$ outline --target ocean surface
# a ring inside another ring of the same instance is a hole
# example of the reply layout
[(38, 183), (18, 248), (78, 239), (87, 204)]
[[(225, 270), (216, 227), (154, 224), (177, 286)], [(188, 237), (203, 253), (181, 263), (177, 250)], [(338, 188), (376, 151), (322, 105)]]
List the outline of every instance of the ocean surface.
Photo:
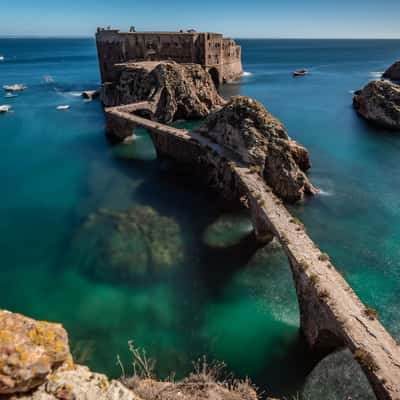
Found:
[[(113, 146), (104, 139), (104, 116), (99, 102), (84, 102), (79, 95), (82, 90), (98, 88), (99, 77), (94, 40), (0, 39), (0, 85), (22, 83), (30, 87), (14, 99), (0, 98), (0, 104), (10, 104), (15, 112), (0, 115), (0, 267), (0, 307), (41, 319), (59, 321), (68, 329), (75, 358), (102, 372), (118, 377), (117, 354), (129, 369), (128, 339), (157, 359), (157, 372), (162, 378), (175, 370), (180, 377), (192, 369), (192, 362), (206, 354), (208, 360), (223, 360), (237, 377), (250, 376), (256, 384), (273, 395), (293, 395), (307, 387), (306, 398), (344, 399), (337, 387), (345, 368), (324, 368), (308, 350), (299, 333), (299, 313), (289, 265), (278, 246), (256, 250), (252, 244), (248, 215), (229, 209), (189, 171), (164, 160), (158, 162), (150, 140), (145, 131), (138, 131), (139, 140), (130, 146)], [(400, 41), (348, 40), (242, 40), (245, 75), (241, 82), (222, 87), (223, 95), (244, 94), (258, 99), (287, 126), (290, 135), (309, 149), (313, 165), (309, 177), (322, 193), (290, 209), (304, 222), (312, 238), (331, 258), (365, 303), (376, 308), (384, 325), (400, 340), (400, 171), (400, 135), (366, 124), (352, 110), (352, 94), (400, 57)], [(291, 70), (307, 67), (311, 75), (293, 80)], [(367, 399), (365, 382), (353, 391), (353, 398)], [(71, 105), (69, 111), (56, 111), (57, 105)], [(344, 361), (351, 372), (356, 367)], [(322, 389), (331, 393), (320, 398)]]

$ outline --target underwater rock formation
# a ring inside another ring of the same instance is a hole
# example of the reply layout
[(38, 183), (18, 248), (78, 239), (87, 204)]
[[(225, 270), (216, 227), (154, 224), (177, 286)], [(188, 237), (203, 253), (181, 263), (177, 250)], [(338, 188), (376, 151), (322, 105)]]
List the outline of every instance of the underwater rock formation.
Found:
[(346, 349), (329, 355), (320, 362), (309, 375), (302, 393), (304, 399), (317, 399), (332, 400), (341, 399), (364, 400), (375, 400), (376, 398), (372, 389), (369, 384), (367, 379), (359, 364), (355, 361), (353, 356), (350, 351)]
[(240, 213), (232, 214), (223, 214), (209, 226), (207, 228), (204, 234), (203, 241), (209, 246), (215, 248), (225, 248), (233, 246), (237, 244), (242, 240), (253, 232), (253, 228), (251, 219), (249, 215), (239, 214)]
[(311, 165), (307, 149), (290, 138), (283, 124), (266, 110), (262, 104), (248, 97), (238, 96), (233, 98), (222, 109), (212, 114), (206, 119), (205, 124), (198, 128), (198, 132), (235, 153), (240, 159), (258, 169), (261, 174), (277, 195), (288, 201), (296, 201), (300, 199), (306, 194), (313, 194), (317, 192), (305, 174)]
[(118, 106), (145, 101), (152, 102), (155, 111), (150, 117), (159, 122), (169, 123), (181, 119), (202, 119), (218, 107), (223, 105), (224, 101), (219, 95), (209, 73), (198, 64), (182, 64), (166, 62), (142, 62), (121, 64), (119, 79), (116, 83), (102, 85), (101, 100), (106, 107)]
[(392, 79), (390, 80), (400, 81), (400, 61), (397, 61), (386, 70), (383, 74), (383, 78)]
[(356, 92), (353, 101), (354, 109), (364, 118), (378, 125), (392, 129), (400, 130), (400, 85), (398, 85), (389, 81), (372, 81), (366, 85), (363, 89)]
[(84, 244), (89, 241), (96, 249), (88, 249), (94, 255), (84, 267), (88, 274), (97, 278), (109, 280), (118, 280), (126, 282), (157, 277), (176, 267), (183, 261), (184, 253), (180, 227), (173, 219), (159, 215), (153, 208), (146, 206), (137, 206), (125, 211), (116, 211), (105, 209), (101, 209), (95, 214), (90, 215), (78, 237), (78, 243)]
[(42, 384), (47, 375), (61, 369), (72, 367), (72, 358), (70, 353), (67, 334), (62, 325), (39, 321), (0, 309), (0, 394), (8, 394), (26, 392)]

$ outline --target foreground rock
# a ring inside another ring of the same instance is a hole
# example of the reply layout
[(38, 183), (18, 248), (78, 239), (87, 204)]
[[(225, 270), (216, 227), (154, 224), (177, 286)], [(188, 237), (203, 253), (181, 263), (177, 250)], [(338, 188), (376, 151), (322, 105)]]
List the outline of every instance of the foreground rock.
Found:
[(139, 400), (141, 399), (121, 383), (114, 380), (110, 381), (105, 375), (91, 372), (87, 367), (77, 366), (73, 370), (65, 371), (61, 371), (48, 376), (47, 380), (31, 394), (10, 397), (9, 400)]
[(353, 99), (353, 105), (357, 112), (364, 118), (381, 126), (383, 126), (391, 129), (400, 130), (400, 86), (394, 83), (387, 81), (372, 81), (361, 90), (356, 93)]
[[(219, 383), (211, 370), (194, 374), (180, 382), (161, 382), (136, 375), (131, 378), (124, 377), (122, 381), (110, 380), (104, 375), (91, 372), (86, 366), (74, 366), (69, 352), (67, 335), (61, 325), (38, 321), (5, 311), (0, 311), (0, 398), (10, 400), (173, 400), (177, 399), (186, 400), (257, 400), (257, 393), (247, 382)], [(59, 367), (64, 364), (63, 368)]]
[(145, 206), (137, 206), (124, 211), (118, 211), (106, 209), (101, 209), (95, 214), (90, 215), (76, 239), (77, 245), (82, 246), (81, 250), (87, 252), (88, 263), (82, 267), (89, 275), (102, 280), (113, 281), (134, 282), (138, 280), (149, 279), (161, 276), (182, 263), (184, 254), (180, 226), (172, 219), (158, 214), (153, 208)]
[(61, 325), (38, 321), (6, 311), (0, 310), (0, 394), (8, 394), (28, 391), (42, 384), (48, 375), (61, 368), (69, 368), (72, 364), (72, 359), (69, 348), (67, 334)]
[(154, 103), (155, 111), (151, 118), (157, 121), (168, 123), (176, 120), (187, 119), (201, 119), (220, 106), (224, 104), (224, 100), (219, 96), (211, 77), (199, 64), (180, 64), (172, 62), (145, 62), (121, 64), (119, 68), (120, 72), (118, 83), (103, 84), (101, 99), (104, 105), (109, 107), (145, 101)]
[(307, 149), (289, 137), (283, 124), (266, 110), (262, 104), (251, 98), (238, 96), (231, 99), (231, 101), (220, 110), (210, 115), (206, 120), (205, 125), (199, 128), (198, 132), (229, 149), (242, 159), (243, 161), (252, 165), (258, 170), (277, 195), (288, 201), (298, 201), (306, 194), (313, 194), (317, 192), (305, 174), (311, 165)]
[(384, 72), (383, 77), (383, 78), (392, 79), (390, 80), (400, 81), (400, 61), (398, 61), (396, 62)]

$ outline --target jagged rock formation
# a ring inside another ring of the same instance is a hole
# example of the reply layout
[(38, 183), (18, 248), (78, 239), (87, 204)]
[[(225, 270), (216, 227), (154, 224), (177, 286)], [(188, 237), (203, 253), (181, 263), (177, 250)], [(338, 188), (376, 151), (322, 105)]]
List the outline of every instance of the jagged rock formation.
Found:
[(28, 391), (42, 384), (47, 375), (61, 369), (71, 367), (72, 359), (69, 348), (67, 334), (61, 325), (38, 321), (6, 311), (0, 310), (0, 395)]
[(219, 383), (211, 373), (207, 371), (194, 374), (180, 382), (160, 382), (152, 379), (136, 376), (129, 378), (124, 377), (122, 382), (108, 379), (105, 375), (91, 372), (87, 367), (74, 365), (69, 351), (67, 334), (61, 325), (37, 321), (18, 314), (0, 310), (0, 399), (9, 400), (174, 400), (178, 398), (184, 400), (257, 400), (257, 395), (254, 389), (246, 382), (236, 382), (230, 385), (226, 383)]
[(383, 78), (392, 79), (390, 80), (400, 81), (400, 61), (397, 61), (384, 72), (383, 77)]
[(153, 104), (154, 112), (150, 117), (157, 121), (167, 123), (182, 119), (202, 119), (218, 107), (224, 104), (224, 100), (219, 96), (209, 73), (198, 64), (180, 64), (172, 62), (149, 62), (129, 63), (121, 65), (119, 77), (116, 83), (103, 85), (101, 99), (104, 105), (108, 107), (147, 101)]
[(76, 238), (75, 244), (86, 253), (93, 255), (83, 267), (87, 274), (100, 280), (131, 282), (158, 277), (181, 264), (184, 256), (180, 226), (171, 218), (160, 215), (153, 208), (146, 206), (137, 206), (124, 211), (120, 211), (105, 209), (100, 209), (97, 213), (91, 214)]
[(198, 132), (229, 149), (244, 161), (256, 167), (277, 195), (288, 201), (296, 201), (300, 199), (306, 194), (312, 194), (317, 192), (305, 174), (311, 165), (307, 149), (290, 138), (283, 124), (266, 110), (262, 104), (251, 98), (239, 96), (231, 99), (229, 103), (220, 110), (210, 115), (206, 120), (205, 124), (199, 128)]
[(100, 94), (100, 91), (98, 90), (86, 90), (81, 93), (81, 97), (87, 100), (92, 101), (98, 98)]
[(399, 130), (400, 128), (400, 85), (387, 81), (372, 81), (361, 90), (356, 92), (353, 101), (354, 109), (364, 118), (379, 125), (392, 129)]
[(67, 371), (61, 371), (49, 375), (42, 385), (35, 390), (34, 392), (24, 395), (10, 397), (9, 400), (112, 400), (142, 400), (121, 383), (115, 380), (110, 381), (105, 375), (91, 372), (87, 367), (81, 366), (76, 366), (72, 369)]

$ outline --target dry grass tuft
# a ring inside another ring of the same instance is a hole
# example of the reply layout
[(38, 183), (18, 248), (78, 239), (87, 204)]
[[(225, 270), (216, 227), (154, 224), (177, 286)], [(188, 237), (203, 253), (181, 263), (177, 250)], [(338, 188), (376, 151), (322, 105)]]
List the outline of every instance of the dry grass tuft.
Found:
[(371, 354), (365, 350), (360, 348), (355, 351), (354, 356), (357, 361), (363, 366), (369, 370), (373, 372), (376, 372), (379, 368)]

